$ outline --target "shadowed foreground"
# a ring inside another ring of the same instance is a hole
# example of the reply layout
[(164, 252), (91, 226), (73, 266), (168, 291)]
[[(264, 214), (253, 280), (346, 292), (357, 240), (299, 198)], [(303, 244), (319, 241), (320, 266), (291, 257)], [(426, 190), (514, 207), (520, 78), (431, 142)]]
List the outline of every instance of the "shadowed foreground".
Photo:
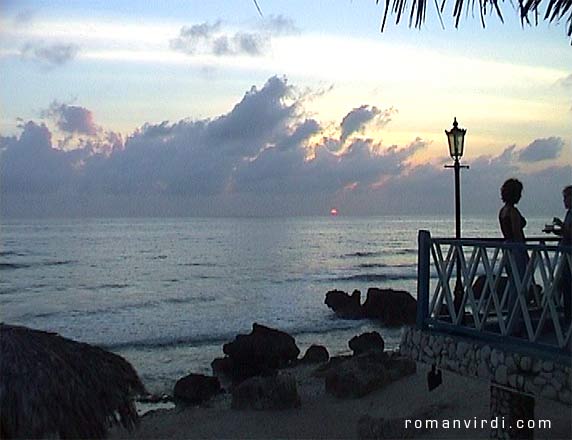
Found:
[(35, 330), (24, 327), (0, 324), (0, 438), (104, 438), (111, 424), (118, 423), (131, 430), (138, 420), (132, 399), (133, 393), (144, 393), (144, 387), (132, 366), (120, 356), (90, 345), (76, 342), (53, 333)]
[[(489, 417), (489, 388), (487, 383), (443, 372), (443, 384), (431, 393), (427, 391), (426, 370), (418, 363), (418, 373), (402, 379), (359, 399), (338, 399), (325, 393), (323, 380), (312, 376), (315, 367), (297, 367), (289, 371), (295, 375), (301, 399), (301, 408), (278, 411), (230, 410), (230, 395), (221, 395), (205, 406), (182, 409), (162, 410), (147, 414), (141, 418), (141, 426), (131, 434), (130, 438), (169, 439), (225, 439), (248, 438), (252, 439), (295, 438), (332, 439), (365, 438), (381, 438), (363, 425), (364, 418), (392, 420), (395, 430), (389, 438), (489, 438), (489, 430), (461, 429), (404, 429), (404, 420), (449, 419), (464, 419), (471, 420)], [(537, 400), (536, 418), (551, 419), (553, 426), (549, 431), (535, 431), (535, 438), (565, 439), (570, 438), (572, 417), (564, 406), (548, 401)], [(111, 438), (126, 438), (126, 431), (114, 430)]]

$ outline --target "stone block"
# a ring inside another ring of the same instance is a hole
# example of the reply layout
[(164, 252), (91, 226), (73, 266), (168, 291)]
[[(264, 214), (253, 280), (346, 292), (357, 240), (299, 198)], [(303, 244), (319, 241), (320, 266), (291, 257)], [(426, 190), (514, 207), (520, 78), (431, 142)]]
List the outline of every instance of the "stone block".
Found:
[(532, 366), (532, 359), (528, 356), (522, 356), (519, 363), (519, 366), (522, 371), (527, 372), (531, 370)]
[(554, 369), (554, 363), (551, 361), (544, 361), (542, 364), (542, 370), (546, 372), (552, 372)]
[(496, 369), (495, 374), (495, 381), (500, 384), (505, 385), (506, 385), (508, 381), (507, 368), (505, 365), (501, 365)]

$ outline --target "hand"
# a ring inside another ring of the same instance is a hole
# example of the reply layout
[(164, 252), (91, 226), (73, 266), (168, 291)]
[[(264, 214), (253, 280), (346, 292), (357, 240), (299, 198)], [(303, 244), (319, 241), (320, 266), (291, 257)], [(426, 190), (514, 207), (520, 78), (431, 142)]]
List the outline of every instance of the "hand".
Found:
[(562, 220), (556, 217), (554, 217), (553, 220), (553, 224), (554, 224), (561, 227), (563, 226), (563, 224)]

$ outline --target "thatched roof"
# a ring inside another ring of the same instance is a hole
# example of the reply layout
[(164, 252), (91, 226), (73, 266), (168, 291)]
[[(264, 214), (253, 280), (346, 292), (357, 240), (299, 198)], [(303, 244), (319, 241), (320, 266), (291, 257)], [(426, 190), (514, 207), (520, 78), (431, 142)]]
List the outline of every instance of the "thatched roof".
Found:
[(49, 437), (72, 438), (103, 438), (112, 423), (121, 423), (126, 429), (132, 429), (137, 422), (137, 414), (132, 400), (133, 394), (146, 392), (144, 387), (132, 366), (123, 358), (100, 348), (66, 339), (56, 334), (17, 326), (0, 324), (0, 438), (44, 438)]

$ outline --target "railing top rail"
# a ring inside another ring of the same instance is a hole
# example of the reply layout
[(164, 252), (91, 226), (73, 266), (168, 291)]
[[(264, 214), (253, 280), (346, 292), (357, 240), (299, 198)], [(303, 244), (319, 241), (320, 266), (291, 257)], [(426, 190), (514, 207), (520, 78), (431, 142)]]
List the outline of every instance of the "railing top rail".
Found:
[[(447, 237), (431, 237), (431, 242), (438, 244), (472, 246), (509, 248), (522, 247), (523, 243), (508, 242), (502, 239), (492, 238), (463, 238), (459, 239)], [(536, 249), (563, 250), (572, 251), (572, 246), (560, 244), (558, 239), (551, 238), (543, 239), (538, 238), (534, 239), (527, 239), (523, 246), (530, 250)]]

